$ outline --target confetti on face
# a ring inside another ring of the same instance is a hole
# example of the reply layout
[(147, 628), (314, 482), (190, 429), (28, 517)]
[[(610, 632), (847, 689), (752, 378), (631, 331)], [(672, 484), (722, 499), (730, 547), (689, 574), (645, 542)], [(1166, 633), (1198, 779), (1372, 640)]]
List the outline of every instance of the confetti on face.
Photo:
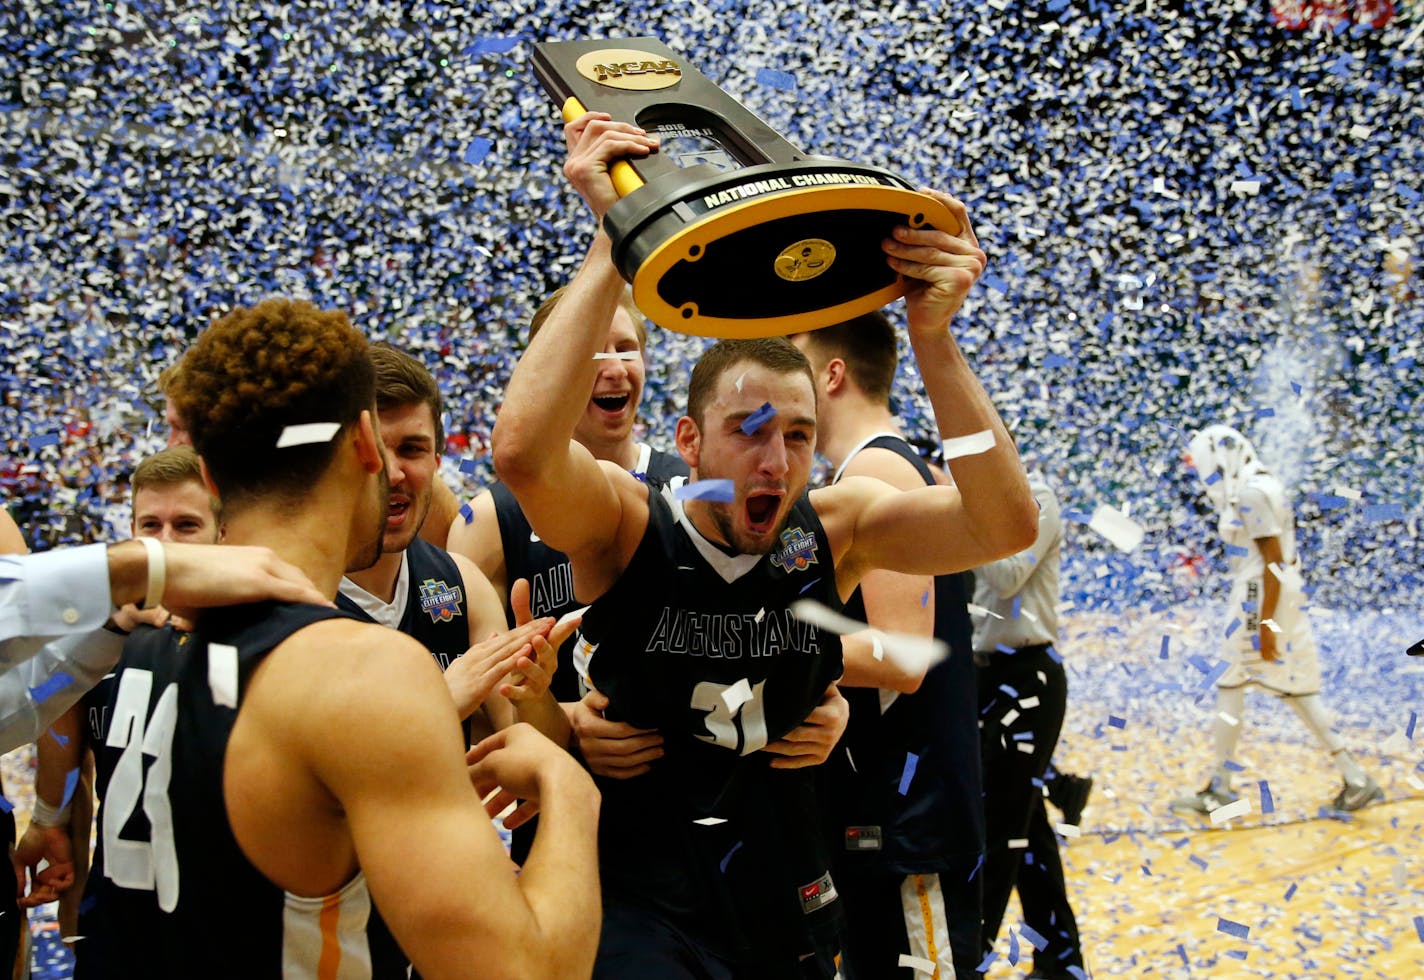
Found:
[(680, 501), (699, 500), (715, 502), (733, 502), (736, 498), (735, 482), (729, 479), (711, 479), (684, 483), (673, 490), (673, 498)]
[(610, 360), (633, 361), (639, 360), (642, 355), (636, 351), (627, 351), (607, 352), (596, 352), (593, 356), (594, 361), (603, 360)]
[(767, 401), (744, 419), (740, 424), (741, 431), (748, 436), (755, 434), (764, 424), (772, 419), (777, 413), (773, 406)]

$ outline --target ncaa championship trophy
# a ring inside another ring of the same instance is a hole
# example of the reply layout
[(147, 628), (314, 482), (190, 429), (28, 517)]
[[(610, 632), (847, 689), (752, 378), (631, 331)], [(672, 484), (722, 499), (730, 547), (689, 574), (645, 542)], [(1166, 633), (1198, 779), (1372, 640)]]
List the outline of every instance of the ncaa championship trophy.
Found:
[(904, 293), (904, 281), (887, 265), (880, 243), (897, 223), (960, 232), (948, 209), (895, 175), (877, 167), (803, 153), (656, 39), (644, 38), (539, 43), (534, 46), (535, 74), (570, 122), (588, 110), (606, 112), (616, 120), (634, 123), (660, 139), (659, 149), (645, 157), (616, 161), (610, 172), (620, 198), (604, 216), (616, 266), (632, 286), (636, 306), (659, 326), (688, 334), (734, 338), (781, 335), (825, 327), (881, 307)]

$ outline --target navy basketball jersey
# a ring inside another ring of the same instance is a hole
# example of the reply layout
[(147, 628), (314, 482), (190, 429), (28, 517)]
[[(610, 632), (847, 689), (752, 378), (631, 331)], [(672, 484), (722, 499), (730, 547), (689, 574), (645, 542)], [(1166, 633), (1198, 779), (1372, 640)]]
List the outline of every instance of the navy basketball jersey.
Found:
[(347, 593), (358, 588), (345, 579), (336, 598), (338, 607), (361, 618), (390, 626), (417, 640), (431, 652), (443, 671), (469, 648), (468, 604), (461, 571), (447, 552), (417, 537), (406, 549), (401, 570), (397, 580), (397, 600), (404, 598), (398, 620), (392, 623), (373, 615)]
[(94, 906), (85, 923), (89, 974), (111, 978), (187, 978), (319, 977), (318, 964), (340, 959), (343, 975), (405, 979), (409, 963), (384, 924), (359, 873), (336, 895), (314, 898), (292, 896), (266, 878), (244, 855), (231, 830), (223, 791), (224, 755), (249, 676), (264, 656), (293, 633), (316, 622), (347, 615), (339, 610), (307, 605), (264, 603), (208, 611), (194, 634), (140, 627), (128, 639), (117, 673), (104, 744), (96, 745), (100, 838), (90, 882), (97, 885)]
[[(574, 595), (571, 565), (566, 555), (545, 545), (534, 533), (512, 493), (500, 482), (490, 487), (498, 521), (506, 572), (506, 583), (511, 584), (521, 577), (530, 582), (532, 615), (536, 618), (548, 616), (558, 618), (581, 607)], [(678, 477), (686, 478), (690, 470), (680, 456), (655, 450), (645, 444), (639, 444), (639, 459), (631, 473), (654, 489), (665, 487)], [(560, 702), (574, 702), (582, 696), (572, 659), (574, 640), (570, 639), (558, 650), (558, 666), (551, 683), (551, 693)], [(515, 625), (512, 612), (506, 602), (506, 612), (510, 626)]]
[(795, 956), (826, 946), (838, 925), (840, 908), (829, 873), (830, 855), (818, 826), (814, 780), (809, 769), (773, 769), (763, 748), (803, 722), (842, 671), (840, 639), (791, 616), (789, 606), (803, 597), (840, 609), (830, 544), (807, 495), (796, 501), (776, 549), (765, 555), (728, 555), (696, 532), (669, 491), (649, 491), (649, 527), (622, 576), (585, 614), (580, 637), (592, 685), (610, 698), (609, 717), (662, 732), (665, 755), (645, 774), (630, 780), (601, 780), (600, 865), (607, 895), (652, 908), (735, 958), (764, 960), (772, 945)]
[[(983, 853), (984, 835), (976, 678), (972, 648), (972, 625), (966, 604), (972, 592), (972, 572), (934, 577), (934, 635), (949, 646), (951, 655), (931, 668), (915, 694), (900, 693), (882, 714), (879, 688), (842, 688), (852, 712), (841, 746), (822, 774), (836, 785), (835, 798), (848, 859), (868, 862), (900, 874), (931, 873), (960, 865), (954, 859)], [(884, 434), (860, 447), (887, 449), (910, 461), (927, 485), (936, 485), (933, 473), (905, 439)], [(861, 622), (867, 618), (859, 588), (846, 602), (846, 615)]]

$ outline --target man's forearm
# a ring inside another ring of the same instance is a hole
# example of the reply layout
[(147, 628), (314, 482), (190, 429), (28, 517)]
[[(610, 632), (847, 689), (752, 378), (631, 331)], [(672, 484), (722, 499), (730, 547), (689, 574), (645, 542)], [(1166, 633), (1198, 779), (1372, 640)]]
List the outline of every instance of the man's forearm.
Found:
[(606, 328), (617, 308), (624, 285), (611, 260), (611, 242), (600, 231), (579, 272), (520, 359), (509, 382), (492, 437), (497, 473), (508, 482), (510, 473), (536, 469), (542, 461), (556, 461), (561, 455), (549, 449), (566, 445), (584, 411), (597, 376), (597, 365), (593, 358), (606, 342)]
[(985, 451), (953, 456), (946, 461), (959, 490), (966, 510), (974, 519), (974, 525), (991, 530), (1021, 528), (1025, 533), (1015, 536), (1019, 550), (1031, 543), (1037, 531), (1037, 509), (1016, 449), (997, 411), (947, 328), (940, 332), (911, 331), (911, 341), (923, 382), (934, 411), (941, 438), (946, 442), (986, 431), (992, 434), (994, 444)]
[[(0, 752), (8, 751), (37, 739), (44, 730), (75, 703), (113, 667), (122, 652), (123, 637), (101, 629), (89, 633), (57, 638), (44, 645), (31, 657), (0, 676)], [(39, 645), (39, 640), (4, 640), (3, 647), (33, 643)]]
[(560, 945), (569, 975), (586, 975), (591, 970), (598, 943), (601, 920), (589, 921), (589, 910), (600, 907), (597, 843), (600, 796), (588, 774), (571, 761), (560, 767), (540, 789), (540, 816), (533, 846), (520, 874), (519, 884), (544, 936)]

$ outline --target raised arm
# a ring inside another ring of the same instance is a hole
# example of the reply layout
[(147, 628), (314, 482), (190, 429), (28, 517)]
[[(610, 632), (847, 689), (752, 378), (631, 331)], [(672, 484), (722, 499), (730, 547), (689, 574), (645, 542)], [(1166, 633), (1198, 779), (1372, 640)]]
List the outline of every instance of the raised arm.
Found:
[[(580, 269), (518, 363), (507, 388), (492, 437), (495, 470), (516, 497), (534, 530), (546, 544), (571, 556), (579, 597), (587, 601), (601, 592), (622, 567), (646, 524), (646, 492), (614, 464), (605, 469), (572, 436), (596, 381), (597, 363), (594, 358), (606, 341), (606, 327), (616, 311), (625, 284), (611, 261), (611, 240), (599, 230)], [(599, 219), (617, 197), (607, 171), (617, 158), (646, 153), (657, 142), (631, 125), (611, 122), (605, 114), (589, 113), (564, 127), (569, 154), (563, 170)], [(604, 573), (591, 574), (601, 564)]]
[[(923, 383), (934, 410), (941, 438), (954, 449), (953, 440), (988, 432), (992, 447), (964, 455), (950, 454), (949, 467), (956, 486), (929, 488), (896, 495), (881, 482), (879, 490), (847, 480), (817, 493), (832, 497), (843, 489), (850, 499), (846, 510), (837, 505), (836, 533), (849, 532), (849, 539), (837, 542), (838, 579), (855, 580), (873, 567), (924, 574), (941, 574), (974, 567), (1030, 546), (1037, 531), (1037, 512), (1019, 457), (998, 414), (957, 345), (948, 326), (986, 263), (961, 201), (931, 190), (956, 216), (964, 229), (961, 237), (930, 229), (916, 230), (901, 226), (882, 244), (891, 266), (911, 281), (906, 296), (909, 335)], [(840, 521), (849, 515), (850, 528)]]
[(519, 360), (508, 385), (492, 436), (495, 470), (517, 499), (534, 531), (546, 544), (571, 556), (606, 548), (615, 538), (621, 515), (621, 501), (594, 456), (571, 438), (596, 380), (597, 364), (593, 356), (602, 349), (606, 335), (601, 326), (612, 319), (624, 285), (611, 261), (609, 240), (600, 231), (566, 293)]

